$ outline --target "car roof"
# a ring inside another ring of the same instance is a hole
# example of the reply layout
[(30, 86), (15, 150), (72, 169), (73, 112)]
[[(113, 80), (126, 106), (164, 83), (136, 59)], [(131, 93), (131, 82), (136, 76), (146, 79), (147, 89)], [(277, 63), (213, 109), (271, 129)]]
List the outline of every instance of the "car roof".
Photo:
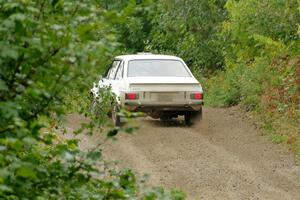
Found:
[(158, 59), (175, 60), (183, 60), (180, 58), (175, 56), (169, 55), (163, 55), (146, 53), (144, 54), (139, 54), (125, 55), (121, 55), (116, 57), (115, 59), (120, 59), (128, 61), (129, 60), (146, 59)]

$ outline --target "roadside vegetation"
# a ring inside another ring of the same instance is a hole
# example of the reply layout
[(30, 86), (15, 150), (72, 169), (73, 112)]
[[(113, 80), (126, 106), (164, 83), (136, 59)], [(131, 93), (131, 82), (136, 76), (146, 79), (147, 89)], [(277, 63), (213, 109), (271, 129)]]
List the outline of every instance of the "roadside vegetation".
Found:
[[(300, 0), (272, 0), (268, 1), (250, 0), (222, 0), (218, 1), (188, 0), (183, 1), (167, 0), (102, 0), (98, 1), (88, 0), (79, 1), (63, 0), (40, 0), (34, 1), (0, 0), (0, 156), (0, 199), (183, 199), (184, 195), (180, 192), (148, 187), (133, 174), (132, 170), (117, 170), (111, 167), (103, 160), (100, 149), (84, 152), (79, 149), (77, 140), (60, 141), (56, 138), (61, 132), (58, 123), (67, 112), (79, 112), (90, 117), (91, 123), (84, 125), (92, 134), (94, 127), (103, 127), (108, 125), (103, 111), (103, 117), (95, 118), (89, 111), (89, 90), (95, 80), (99, 80), (99, 75), (106, 71), (112, 57), (119, 54), (126, 54), (147, 51), (177, 55), (184, 59), (205, 86), (205, 102), (211, 106), (227, 106), (240, 105), (247, 111), (252, 113), (275, 143), (285, 142), (300, 156), (300, 11)], [(108, 137), (114, 137), (120, 129), (113, 127), (108, 133)], [(132, 132), (134, 129), (129, 128), (122, 131)]]
[(299, 9), (300, 3), (294, 0), (282, 1), (257, 1), (253, 0), (233, 1), (229, 0), (225, 6), (228, 13), (227, 19), (223, 22), (221, 34), (226, 40), (223, 51), (225, 66), (223, 72), (217, 72), (215, 76), (208, 81), (207, 86), (208, 98), (206, 99), (209, 104), (215, 106), (228, 106), (240, 104), (247, 111), (251, 111), (255, 118), (269, 135), (274, 142), (279, 143), (285, 143), (289, 144), (296, 154), (300, 156), (300, 43), (300, 31), (299, 27), (300, 19)]
[[(119, 12), (107, 10), (100, 2), (91, 0), (77, 1), (67, 0), (33, 1), (1, 0), (0, 5), (0, 105), (0, 199), (131, 199), (183, 199), (184, 195), (176, 191), (165, 191), (161, 188), (148, 188), (143, 181), (136, 178), (135, 174), (130, 170), (118, 170), (108, 164), (102, 157), (100, 149), (84, 152), (79, 149), (77, 140), (60, 141), (58, 138), (62, 131), (58, 129), (58, 120), (74, 108), (74, 102), (70, 96), (77, 97), (83, 96), (77, 103), (77, 107), (83, 107), (80, 103), (86, 100), (92, 83), (105, 69), (106, 64), (112, 56), (120, 51), (120, 45), (117, 40), (114, 29), (114, 23), (125, 23), (133, 18), (133, 14), (138, 7), (135, 3), (129, 3)], [(90, 124), (84, 125), (89, 128), (96, 125), (103, 126), (104, 121), (94, 121)], [(108, 137), (112, 137), (117, 134), (117, 129), (108, 132)], [(79, 109), (87, 114), (87, 110)], [(75, 95), (65, 95), (72, 93)]]

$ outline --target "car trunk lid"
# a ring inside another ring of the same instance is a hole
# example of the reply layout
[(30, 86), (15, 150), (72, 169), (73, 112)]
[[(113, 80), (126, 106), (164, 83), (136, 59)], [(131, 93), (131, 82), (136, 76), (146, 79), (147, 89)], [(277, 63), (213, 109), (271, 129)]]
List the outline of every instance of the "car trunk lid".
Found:
[(196, 79), (192, 77), (140, 77), (136, 78), (129, 78), (130, 87), (130, 91), (139, 93), (141, 98), (142, 99), (147, 101), (160, 102), (178, 102), (190, 98), (190, 93), (194, 91), (202, 91), (201, 87)]

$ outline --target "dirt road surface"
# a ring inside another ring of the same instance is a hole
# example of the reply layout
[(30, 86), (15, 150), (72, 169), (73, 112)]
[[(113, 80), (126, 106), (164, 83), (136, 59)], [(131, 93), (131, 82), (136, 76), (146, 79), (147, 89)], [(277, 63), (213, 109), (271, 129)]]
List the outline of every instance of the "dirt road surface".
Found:
[[(133, 169), (140, 175), (147, 173), (151, 175), (149, 180), (151, 185), (162, 186), (168, 188), (176, 188), (185, 191), (188, 199), (227, 200), (300, 200), (300, 164), (285, 147), (271, 143), (267, 136), (263, 136), (238, 108), (234, 107), (225, 109), (205, 108), (203, 121), (191, 127), (184, 126), (182, 121), (173, 121), (165, 123), (149, 118), (143, 118), (138, 120), (140, 128), (135, 135), (120, 134), (117, 141), (109, 141), (102, 146), (106, 158), (110, 160), (119, 160), (119, 166)], [(92, 136), (81, 135), (81, 148), (85, 149), (93, 147), (102, 141), (98, 133)], [(77, 115), (72, 115), (68, 117), (67, 129), (72, 130), (84, 119)]]

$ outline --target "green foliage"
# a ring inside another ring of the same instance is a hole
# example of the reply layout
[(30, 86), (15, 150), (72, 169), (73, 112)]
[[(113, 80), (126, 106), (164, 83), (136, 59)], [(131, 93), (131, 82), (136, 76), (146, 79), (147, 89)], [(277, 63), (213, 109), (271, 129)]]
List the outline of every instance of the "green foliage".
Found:
[(265, 88), (265, 84), (269, 81), (274, 73), (274, 69), (268, 68), (268, 61), (262, 59), (251, 65), (240, 64), (233, 67), (235, 68), (226, 68), (226, 73), (222, 73), (212, 78), (206, 83), (208, 92), (209, 92), (206, 99), (207, 103), (214, 106), (229, 106), (236, 105), (242, 101), (247, 110), (252, 110), (258, 107), (260, 103), (260, 98)]
[(226, 4), (226, 8), (228, 9), (229, 19), (223, 24), (223, 33), (230, 41), (225, 49), (225, 54), (226, 58), (236, 62), (247, 62), (252, 61), (255, 57), (262, 56), (268, 57), (284, 55), (288, 49), (289, 53), (293, 51), (299, 51), (299, 34), (297, 34), (297, 23), (299, 23), (299, 13), (297, 9), (297, 0), (279, 1), (275, 0), (269, 1), (247, 0), (238, 1), (229, 0)]
[[(159, 0), (131, 1), (129, 0), (119, 1), (101, 1), (108, 9), (120, 12), (131, 13), (134, 17), (129, 20), (120, 20), (115, 22), (115, 27), (116, 33), (120, 36), (118, 41), (122, 44), (126, 53), (132, 53), (144, 51), (150, 51), (156, 53), (174, 54), (183, 58), (193, 69), (203, 71), (210, 72), (216, 69), (222, 68), (224, 60), (222, 53), (222, 43), (223, 38), (219, 37), (219, 33), (221, 26), (221, 22), (226, 18), (226, 11), (223, 7), (227, 0), (217, 1), (199, 1), (201, 0), (177, 1), (172, 0), (164, 1)], [(136, 9), (133, 8), (135, 4)]]
[(299, 5), (299, 1), (294, 0), (282, 1), (275, 0), (269, 1), (247, 0), (236, 1), (234, 0), (228, 0), (225, 6), (228, 11), (228, 19), (224, 21), (221, 35), (227, 39), (226, 45), (223, 51), (226, 65), (224, 72), (220, 72), (207, 83), (208, 94), (206, 95), (208, 103), (215, 106), (227, 106), (240, 104), (249, 111), (253, 111), (258, 114), (262, 125), (269, 134), (274, 142), (286, 142), (292, 145), (296, 152), (299, 151), (300, 131), (299, 127), (300, 117), (299, 112), (300, 92), (299, 88), (300, 82), (300, 67), (299, 63), (300, 45), (299, 24), (300, 20)]
[(42, 0), (32, 1), (0, 0), (0, 67), (0, 199), (7, 199), (166, 199), (184, 199), (184, 194), (177, 192), (170, 192), (144, 187), (130, 170), (115, 170), (102, 159), (101, 151), (97, 150), (85, 152), (78, 149), (76, 140), (69, 140), (61, 143), (58, 139), (58, 131), (50, 126), (49, 119), (60, 117), (70, 108), (66, 96), (74, 90), (77, 94), (86, 95), (95, 75), (105, 71), (105, 65), (109, 57), (118, 52), (120, 47), (113, 31), (115, 22), (122, 21), (125, 17), (130, 18), (130, 13), (123, 12), (119, 14), (115, 11), (107, 11), (102, 4), (92, 0), (75, 1), (69, 0), (54, 0), (50, 1)]
[[(284, 69), (277, 69), (276, 66), (285, 68), (287, 71), (293, 65), (279, 66), (282, 62), (279, 60), (292, 59), (299, 54), (300, 39), (297, 30), (297, 24), (300, 20), (300, 16), (297, 7), (293, 6), (298, 4), (296, 1), (268, 1), (268, 2), (252, 0), (234, 1), (229, 0), (226, 5), (230, 17), (224, 22), (222, 33), (229, 41), (224, 51), (226, 62), (226, 72), (214, 78), (209, 85), (210, 91), (212, 95), (209, 100), (212, 104), (221, 105), (233, 105), (242, 101), (251, 111), (260, 104), (260, 98), (264, 92), (281, 79), (285, 79), (281, 73), (285, 71)], [(294, 74), (294, 80), (296, 75)]]
[(154, 10), (155, 6), (156, 6), (152, 0), (139, 0), (135, 1), (129, 0), (121, 0), (123, 1), (115, 0), (102, 0), (101, 4), (109, 10), (111, 11), (115, 11), (123, 16), (120, 20), (115, 20), (113, 26), (115, 31), (118, 36), (118, 41), (122, 46), (123, 52), (127, 53), (133, 53), (140, 52), (144, 51), (147, 44), (150, 38), (150, 33), (152, 29), (152, 19), (155, 14)]
[[(137, 179), (131, 170), (116, 170), (105, 162), (99, 150), (84, 152), (78, 149), (76, 139), (63, 142), (58, 140), (56, 125), (52, 120), (61, 117), (65, 112), (78, 111), (87, 115), (89, 106), (89, 87), (106, 69), (111, 57), (122, 52), (151, 51), (178, 55), (184, 59), (205, 85), (206, 100), (209, 104), (217, 106), (243, 105), (248, 111), (255, 111), (262, 120), (262, 125), (270, 134), (275, 142), (285, 142), (290, 144), (296, 152), (300, 153), (300, 132), (299, 128), (300, 116), (300, 69), (299, 0), (272, 0), (268, 1), (250, 0), (223, 0), (219, 1), (209, 0), (167, 1), (157, 0), (123, 1), (91, 0), (76, 1), (68, 0), (22, 0), (0, 0), (0, 134), (0, 199), (7, 199), (183, 199), (184, 195), (177, 191), (166, 192), (161, 188), (149, 188)], [(107, 126), (106, 117), (111, 105), (111, 96), (109, 91), (104, 91), (106, 99), (96, 110), (97, 118), (90, 114), (91, 122), (82, 127), (91, 131), (98, 125)], [(106, 135), (113, 139), (121, 130), (132, 133), (136, 127), (128, 126), (121, 128), (114, 128)], [(136, 117), (140, 114), (122, 111), (118, 114), (128, 119)], [(202, 72), (216, 73), (214, 77), (209, 80), (203, 78)]]
[(213, 71), (222, 68), (224, 62), (222, 52), (222, 38), (217, 35), (220, 30), (222, 21), (226, 18), (226, 11), (224, 8), (225, 0), (219, 1), (206, 1), (198, 0), (178, 1), (170, 0), (168, 1), (158, 1), (156, 14), (153, 20), (153, 27), (151, 33), (151, 39), (147, 48), (160, 53), (167, 53), (174, 54), (181, 57), (194, 69), (201, 69), (201, 71)]

